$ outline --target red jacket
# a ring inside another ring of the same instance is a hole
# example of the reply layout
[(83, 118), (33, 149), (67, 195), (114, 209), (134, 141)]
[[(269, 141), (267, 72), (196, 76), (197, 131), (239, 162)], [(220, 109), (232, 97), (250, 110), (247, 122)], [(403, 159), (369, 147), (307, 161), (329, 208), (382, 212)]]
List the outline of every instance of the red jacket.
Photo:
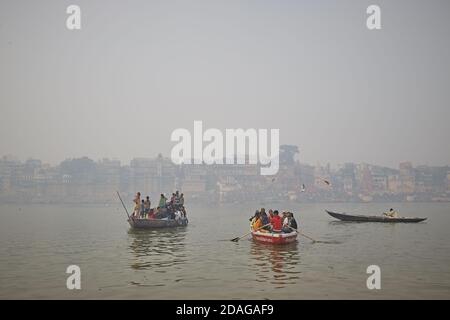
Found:
[(274, 215), (271, 220), (272, 227), (274, 231), (281, 231), (282, 227), (282, 222), (281, 218), (277, 215)]

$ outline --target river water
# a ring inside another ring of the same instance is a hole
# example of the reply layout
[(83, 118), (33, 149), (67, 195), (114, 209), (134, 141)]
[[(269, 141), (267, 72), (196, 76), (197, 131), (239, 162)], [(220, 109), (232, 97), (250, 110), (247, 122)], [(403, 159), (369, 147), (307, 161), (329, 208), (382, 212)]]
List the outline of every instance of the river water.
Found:
[[(355, 204), (288, 204), (284, 209), (275, 204), (266, 206), (294, 212), (303, 233), (323, 242), (314, 243), (302, 236), (296, 244), (276, 247), (255, 243), (247, 237), (237, 243), (224, 241), (248, 232), (248, 219), (256, 208), (251, 205), (211, 207), (191, 206), (187, 209), (191, 224), (185, 229), (150, 231), (131, 231), (126, 221), (126, 216), (120, 204), (109, 206), (15, 205), (0, 205), (0, 299), (50, 299), (54, 298), (109, 299), (404, 299), (450, 299), (450, 203)], [(413, 224), (351, 223), (337, 221), (325, 214), (324, 209), (364, 214), (378, 214), (392, 207), (396, 208), (403, 216), (428, 216), (428, 222)], [(68, 290), (66, 286), (66, 267), (77, 264), (81, 269), (81, 290)], [(381, 290), (369, 290), (365, 282), (370, 275), (366, 273), (368, 265), (378, 265), (381, 270)]]

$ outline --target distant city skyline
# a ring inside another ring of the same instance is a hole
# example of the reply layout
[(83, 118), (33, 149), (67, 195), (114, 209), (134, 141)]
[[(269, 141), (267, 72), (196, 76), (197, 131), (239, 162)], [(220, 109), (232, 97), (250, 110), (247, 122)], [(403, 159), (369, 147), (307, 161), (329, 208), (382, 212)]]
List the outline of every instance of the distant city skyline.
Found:
[(296, 146), (281, 146), (279, 171), (273, 176), (260, 175), (260, 168), (258, 164), (240, 164), (209, 165), (205, 164), (175, 165), (168, 157), (142, 158), (133, 159), (130, 164), (124, 164), (117, 160), (106, 159), (96, 162), (88, 157), (66, 160), (55, 166), (43, 164), (39, 159), (31, 159), (24, 162), (14, 161), (5, 157), (0, 158), (0, 200), (10, 202), (65, 203), (79, 202), (96, 203), (116, 201), (114, 193), (118, 190), (122, 192), (129, 198), (138, 191), (155, 197), (161, 193), (169, 193), (180, 189), (187, 198), (204, 204), (253, 201), (269, 201), (317, 202), (321, 201), (344, 202), (360, 201), (364, 202), (381, 201), (441, 201), (450, 202), (450, 166), (414, 166), (409, 162), (400, 163), (397, 169), (362, 163), (348, 163), (336, 169), (328, 165), (318, 166), (300, 163), (294, 160)]
[[(119, 161), (121, 165), (129, 165), (133, 160), (142, 159), (156, 159), (160, 154), (163, 158), (170, 159), (170, 155), (161, 153), (157, 153), (152, 156), (139, 156), (132, 157), (128, 160), (122, 160), (118, 158), (110, 157), (103, 156), (103, 157), (96, 158), (85, 155), (73, 157), (67, 157), (63, 158), (59, 161), (52, 162), (42, 159), (35, 157), (26, 157), (22, 158), (16, 155), (12, 154), (6, 154), (0, 155), (0, 160), (8, 158), (24, 163), (28, 160), (38, 160), (45, 164), (56, 166), (67, 160), (79, 159), (86, 158), (90, 159), (96, 162), (100, 162), (104, 160)], [(450, 166), (450, 163), (446, 164), (438, 164), (438, 165), (426, 163), (415, 163), (407, 159), (400, 161), (392, 166), (377, 163), (369, 162), (362, 162), (354, 161), (350, 160), (342, 163), (334, 163), (323, 161), (307, 162), (302, 159), (300, 154), (295, 157), (297, 161), (298, 160), (300, 164), (315, 166), (319, 165), (323, 167), (330, 165), (331, 168), (336, 169), (350, 163), (353, 164), (365, 164), (389, 168), (398, 169), (400, 164), (405, 163), (411, 163), (415, 167), (421, 166), (440, 167)], [(184, 166), (188, 166), (192, 164), (184, 164)], [(174, 166), (178, 164), (173, 163)], [(208, 165), (206, 164), (202, 163), (202, 165)]]

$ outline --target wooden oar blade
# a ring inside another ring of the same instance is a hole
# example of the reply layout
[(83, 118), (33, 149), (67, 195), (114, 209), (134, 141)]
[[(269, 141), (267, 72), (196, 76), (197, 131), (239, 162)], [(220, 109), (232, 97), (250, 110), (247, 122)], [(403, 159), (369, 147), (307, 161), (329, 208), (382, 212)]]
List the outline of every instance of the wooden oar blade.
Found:
[(240, 240), (242, 238), (247, 236), (253, 232), (253, 231), (257, 231), (265, 227), (271, 225), (269, 224), (271, 223), (267, 224), (255, 230), (249, 232), (239, 237), (234, 238), (229, 241), (231, 241), (236, 242)]

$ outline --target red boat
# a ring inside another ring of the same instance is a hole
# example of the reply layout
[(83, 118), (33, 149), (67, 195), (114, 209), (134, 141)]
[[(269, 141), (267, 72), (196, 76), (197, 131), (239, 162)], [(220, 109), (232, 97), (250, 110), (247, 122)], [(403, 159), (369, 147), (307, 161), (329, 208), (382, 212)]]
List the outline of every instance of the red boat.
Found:
[(253, 231), (252, 234), (253, 239), (258, 242), (278, 245), (287, 244), (295, 242), (297, 239), (297, 232), (294, 231), (289, 233), (275, 233), (269, 232)]

